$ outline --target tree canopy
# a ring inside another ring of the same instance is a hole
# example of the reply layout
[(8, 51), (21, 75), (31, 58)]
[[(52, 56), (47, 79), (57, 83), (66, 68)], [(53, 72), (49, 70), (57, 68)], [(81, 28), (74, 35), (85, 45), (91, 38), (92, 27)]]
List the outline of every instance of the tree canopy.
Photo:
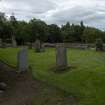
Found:
[(68, 22), (64, 25), (61, 26), (61, 27), (56, 24), (47, 25), (49, 24), (47, 24), (43, 21), (35, 18), (30, 20), (29, 22), (25, 21), (19, 21), (14, 17), (16, 16), (10, 16), (10, 20), (9, 18), (8, 20), (4, 14), (0, 16), (0, 38), (2, 38), (4, 40), (8, 38), (12, 39), (11, 38), (11, 36), (14, 35), (18, 44), (24, 44), (26, 42), (33, 42), (37, 39), (41, 40), (43, 42), (57, 43), (58, 42), (71, 42), (76, 43), (74, 42), (85, 43), (94, 43), (96, 39), (100, 38), (101, 39), (105, 42), (105, 31), (100, 30), (96, 28), (90, 27), (85, 26), (82, 20), (80, 23), (81, 24), (71, 24)]

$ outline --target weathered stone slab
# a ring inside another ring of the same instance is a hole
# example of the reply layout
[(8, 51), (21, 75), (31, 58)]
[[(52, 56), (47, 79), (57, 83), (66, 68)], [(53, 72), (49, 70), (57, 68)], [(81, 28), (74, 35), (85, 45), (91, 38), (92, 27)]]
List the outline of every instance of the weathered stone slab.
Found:
[(35, 50), (36, 52), (40, 52), (41, 50), (41, 44), (40, 40), (37, 39), (35, 42), (35, 46), (34, 44)]
[(41, 44), (41, 52), (45, 52), (45, 45), (44, 44), (45, 43)]
[(60, 43), (56, 45), (56, 63), (57, 67), (65, 67), (63, 68), (67, 67), (67, 50), (64, 44), (65, 43)]
[(2, 90), (0, 90), (0, 96), (5, 92)]
[(7, 88), (7, 84), (3, 82), (0, 82), (0, 90), (5, 90)]
[(34, 46), (35, 50), (35, 52), (44, 52), (45, 51), (45, 47), (43, 43), (41, 43), (41, 41), (37, 39), (35, 42)]
[(15, 37), (16, 36), (12, 36), (12, 47), (15, 47), (13, 48), (17, 47), (17, 45)]
[(2, 39), (0, 39), (0, 47), (4, 46), (3, 45)]
[(24, 48), (18, 52), (18, 59), (17, 57), (18, 61), (18, 69), (21, 71), (19, 72), (24, 71), (28, 70), (28, 52), (26, 48)]

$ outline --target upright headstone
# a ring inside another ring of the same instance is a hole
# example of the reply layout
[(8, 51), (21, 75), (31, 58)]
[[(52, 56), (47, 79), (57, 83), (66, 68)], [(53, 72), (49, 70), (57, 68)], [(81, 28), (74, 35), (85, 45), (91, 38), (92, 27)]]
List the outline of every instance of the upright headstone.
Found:
[(0, 39), (0, 47), (2, 48), (6, 48), (6, 43), (2, 41), (4, 40)]
[(18, 52), (18, 68), (20, 72), (28, 70), (28, 52), (26, 48), (24, 48)]
[(41, 44), (40, 40), (37, 39), (35, 42), (35, 51), (37, 52), (41, 52)]
[(44, 52), (45, 52), (45, 47), (44, 43), (42, 44), (41, 45), (41, 51)]
[(67, 50), (64, 44), (65, 43), (60, 43), (56, 45), (56, 63), (57, 67), (66, 68), (67, 66)]
[(14, 34), (12, 37), (12, 47), (17, 47), (17, 45), (16, 40)]
[(2, 47), (3, 43), (2, 44), (2, 39), (0, 39), (0, 47)]

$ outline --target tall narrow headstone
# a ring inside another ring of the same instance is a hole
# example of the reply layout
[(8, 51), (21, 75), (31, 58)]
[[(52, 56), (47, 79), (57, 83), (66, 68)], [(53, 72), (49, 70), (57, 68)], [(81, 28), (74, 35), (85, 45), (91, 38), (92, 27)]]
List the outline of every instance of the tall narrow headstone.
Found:
[(45, 46), (43, 42), (41, 45), (41, 51), (44, 52), (45, 52)]
[(16, 40), (14, 34), (12, 37), (12, 47), (17, 47), (17, 45)]
[(2, 47), (3, 43), (2, 44), (2, 39), (0, 39), (0, 47)]
[(35, 42), (35, 51), (37, 52), (41, 52), (41, 44), (40, 40), (37, 39)]
[(2, 48), (6, 48), (6, 43), (2, 41), (4, 40), (0, 39), (0, 47)]
[(18, 52), (18, 68), (20, 72), (28, 70), (28, 52), (26, 48), (24, 48)]
[(57, 67), (59, 67), (66, 68), (67, 66), (67, 50), (64, 44), (65, 43), (60, 43), (56, 45), (56, 63)]

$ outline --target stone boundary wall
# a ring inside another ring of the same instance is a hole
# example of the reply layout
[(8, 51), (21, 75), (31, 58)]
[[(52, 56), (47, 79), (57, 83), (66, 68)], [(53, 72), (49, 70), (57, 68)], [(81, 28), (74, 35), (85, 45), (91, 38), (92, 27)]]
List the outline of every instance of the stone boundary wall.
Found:
[(56, 47), (56, 43), (44, 43), (44, 47)]
[[(82, 49), (95, 48), (95, 44), (87, 44), (75, 43), (65, 43), (65, 47), (70, 48), (77, 48)], [(47, 47), (56, 47), (57, 43), (52, 43), (54, 44), (50, 43), (44, 43), (44, 46)]]

